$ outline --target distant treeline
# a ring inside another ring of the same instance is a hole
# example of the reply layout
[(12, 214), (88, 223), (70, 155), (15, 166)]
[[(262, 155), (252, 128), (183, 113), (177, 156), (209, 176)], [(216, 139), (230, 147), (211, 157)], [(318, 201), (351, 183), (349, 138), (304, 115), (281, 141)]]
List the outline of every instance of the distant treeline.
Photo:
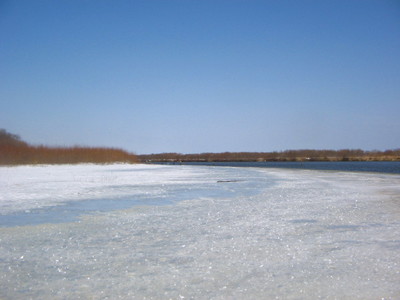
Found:
[(400, 161), (400, 149), (383, 151), (369, 151), (345, 149), (343, 150), (290, 150), (278, 152), (235, 152), (213, 153), (189, 154), (169, 153), (165, 153), (145, 155), (138, 155), (139, 160), (142, 162), (203, 162), (252, 161), (276, 161), (280, 162), (287, 161)]
[(121, 162), (134, 163), (138, 162), (137, 156), (120, 149), (96, 147), (83, 147), (79, 146), (71, 147), (59, 147), (37, 146), (33, 146), (21, 140), (19, 136), (14, 134), (8, 133), (5, 129), (0, 129), (0, 165), (38, 164), (65, 164), (88, 163), (108, 163)]

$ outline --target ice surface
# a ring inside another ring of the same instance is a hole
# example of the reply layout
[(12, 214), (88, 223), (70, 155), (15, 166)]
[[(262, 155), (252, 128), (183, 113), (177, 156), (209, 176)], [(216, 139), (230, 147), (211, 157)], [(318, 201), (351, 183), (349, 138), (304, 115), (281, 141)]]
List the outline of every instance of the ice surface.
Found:
[[(149, 192), (158, 197), (165, 192), (179, 201), (172, 205), (154, 206), (141, 206), (83, 216), (79, 222), (0, 228), (0, 299), (273, 299), (398, 299), (400, 295), (400, 212), (399, 199), (400, 175), (389, 175), (295, 170), (222, 168), (178, 166), (90, 166), (24, 167), (1, 169), (1, 175), (7, 173), (11, 175), (1, 179), (2, 202), (7, 203), (9, 214), (30, 207), (30, 200), (42, 207), (56, 203), (63, 203), (70, 200), (86, 200), (95, 197), (102, 198), (101, 191), (115, 199)], [(45, 191), (40, 193), (40, 188), (32, 183), (38, 183)], [(215, 191), (210, 194), (205, 193), (210, 189)], [(19, 204), (8, 203), (11, 199)]]
[[(207, 168), (199, 168), (175, 167), (155, 165), (126, 165), (122, 164), (110, 165), (89, 165), (28, 166), (12, 167), (0, 167), (0, 214), (4, 215), (21, 212), (29, 212), (34, 209), (58, 205), (67, 205), (73, 202), (80, 202), (84, 200), (101, 200), (94, 203), (94, 205), (106, 205), (106, 201), (118, 200), (128, 202), (138, 201), (142, 204), (158, 199), (158, 204), (165, 202), (189, 198), (191, 192), (193, 197), (197, 197), (209, 194), (215, 196), (218, 192), (226, 195), (232, 186), (217, 184), (219, 181), (230, 180), (230, 177), (225, 178), (227, 168), (216, 168), (210, 173)], [(254, 190), (256, 181), (250, 179), (254, 171), (249, 169), (238, 176), (229, 172), (228, 176), (235, 175), (234, 179), (238, 181), (246, 180), (245, 185), (239, 183), (233, 186), (236, 193), (256, 192)], [(118, 201), (114, 201), (114, 205), (118, 207)], [(263, 180), (263, 187), (267, 180)]]

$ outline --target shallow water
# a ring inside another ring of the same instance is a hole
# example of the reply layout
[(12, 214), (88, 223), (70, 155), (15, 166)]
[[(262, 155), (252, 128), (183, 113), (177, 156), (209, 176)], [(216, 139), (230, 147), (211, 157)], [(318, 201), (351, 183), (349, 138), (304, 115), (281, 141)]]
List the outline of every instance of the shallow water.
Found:
[[(182, 196), (172, 205), (137, 205), (128, 209), (94, 212), (74, 222), (0, 228), (0, 299), (275, 299), (398, 299), (400, 294), (400, 223), (399, 190), (400, 176), (338, 172), (327, 172), (296, 170), (189, 167), (156, 166), (143, 168), (136, 184), (157, 186), (155, 178), (163, 185), (153, 195), (161, 196), (164, 191), (173, 191)], [(114, 189), (115, 199), (125, 199), (129, 189)], [(27, 198), (17, 200), (22, 210), (29, 206)], [(216, 193), (199, 195), (211, 186), (218, 188)], [(50, 204), (49, 199), (31, 196), (36, 202), (41, 198), (44, 204)], [(118, 177), (121, 171), (110, 172), (107, 166), (103, 171)], [(127, 167), (126, 173), (136, 173)], [(57, 200), (68, 198), (66, 193)], [(192, 195), (189, 188), (196, 188)], [(185, 201), (186, 191), (190, 194)], [(84, 201), (77, 197), (74, 201)]]
[(374, 172), (379, 173), (400, 174), (400, 161), (339, 161), (335, 162), (317, 161), (306, 161), (304, 162), (184, 162), (185, 165), (201, 165), (222, 166), (245, 167), (274, 168), (321, 170), (329, 170), (351, 172)]

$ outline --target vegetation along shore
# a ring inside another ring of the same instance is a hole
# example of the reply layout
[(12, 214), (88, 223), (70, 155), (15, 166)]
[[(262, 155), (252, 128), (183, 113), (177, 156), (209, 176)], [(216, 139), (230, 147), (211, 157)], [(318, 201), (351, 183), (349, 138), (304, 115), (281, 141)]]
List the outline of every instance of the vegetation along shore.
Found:
[(3, 129), (0, 129), (0, 165), (44, 164), (66, 164), (89, 163), (114, 163), (121, 162), (128, 163), (136, 163), (138, 160), (136, 155), (120, 149), (99, 147), (84, 147), (80, 146), (68, 147), (50, 147), (41, 145), (39, 146), (34, 146), (22, 141), (18, 135), (12, 134)]
[(280, 162), (289, 161), (400, 161), (400, 149), (381, 151), (368, 151), (347, 149), (339, 150), (289, 150), (277, 152), (234, 152), (187, 154), (175, 153), (167, 153), (136, 155), (121, 149), (113, 148), (76, 146), (72, 147), (51, 147), (42, 145), (38, 146), (31, 145), (22, 140), (18, 135), (10, 133), (3, 129), (0, 129), (0, 165), (43, 164), (66, 164), (89, 163), (115, 163), (119, 162), (130, 163), (175, 162), (235, 162), (276, 161)]
[(145, 155), (138, 155), (139, 160), (142, 162), (251, 162), (274, 161), (278, 162), (293, 161), (364, 161), (400, 161), (400, 149), (381, 151), (368, 151), (343, 149), (345, 150), (290, 150), (278, 152), (235, 152), (213, 153), (188, 154), (172, 153), (165, 153)]

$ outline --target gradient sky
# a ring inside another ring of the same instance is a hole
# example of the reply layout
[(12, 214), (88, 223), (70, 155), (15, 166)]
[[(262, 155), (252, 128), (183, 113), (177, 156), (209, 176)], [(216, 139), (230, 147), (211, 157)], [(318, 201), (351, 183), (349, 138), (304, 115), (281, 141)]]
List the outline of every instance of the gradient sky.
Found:
[(0, 1), (0, 127), (18, 135), (30, 143), (56, 146), (75, 145), (120, 147), (139, 154), (166, 152), (190, 153), (236, 151), (278, 151), (290, 149), (345, 149), (383, 150), (400, 148), (400, 1), (370, 0), (261, 1), (253, 0), (135, 0), (130, 1), (92, 0), (26, 0)]

